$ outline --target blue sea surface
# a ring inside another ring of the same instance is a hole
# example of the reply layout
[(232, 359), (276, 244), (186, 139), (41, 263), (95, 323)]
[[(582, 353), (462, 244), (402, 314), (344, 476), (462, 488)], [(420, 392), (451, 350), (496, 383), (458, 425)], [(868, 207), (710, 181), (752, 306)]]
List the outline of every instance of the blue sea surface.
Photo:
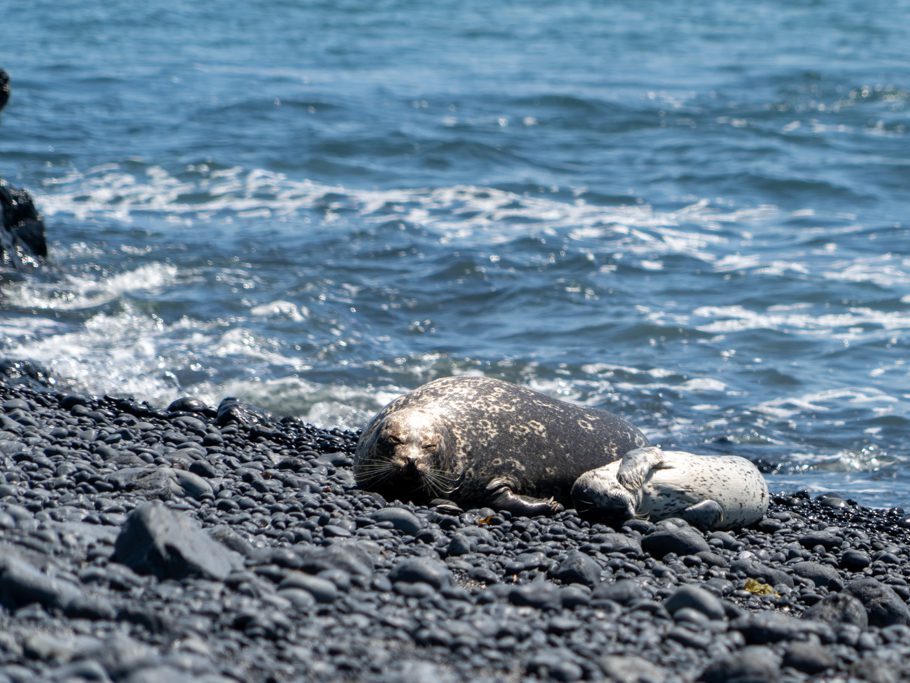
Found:
[(68, 390), (131, 394), (158, 404), (189, 394), (213, 403), (228, 394), (323, 425), (356, 428), (389, 399), (427, 380), (454, 373), (482, 374), (518, 382), (560, 398), (616, 411), (640, 426), (656, 444), (699, 452), (739, 454), (765, 463), (772, 490), (834, 491), (874, 506), (910, 505), (910, 1), (629, 2), (316, 1), (30, 0), (5, 13), (0, 65), (12, 75), (13, 98), (0, 117), (0, 176), (29, 189), (46, 219), (52, 260), (41, 273), (0, 275), (0, 356), (38, 361)]

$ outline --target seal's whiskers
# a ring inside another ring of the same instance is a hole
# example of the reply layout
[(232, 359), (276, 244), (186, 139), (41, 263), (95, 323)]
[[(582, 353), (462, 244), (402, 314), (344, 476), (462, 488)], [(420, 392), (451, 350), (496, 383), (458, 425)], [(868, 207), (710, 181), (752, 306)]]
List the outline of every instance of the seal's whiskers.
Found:
[(424, 475), (425, 488), (433, 495), (437, 496), (450, 495), (457, 487), (457, 477), (452, 476), (439, 469), (431, 468)]
[(372, 461), (374, 462), (365, 463), (360, 466), (356, 473), (356, 478), (358, 482), (365, 484), (378, 484), (390, 478), (395, 472), (396, 468), (391, 462), (385, 461)]

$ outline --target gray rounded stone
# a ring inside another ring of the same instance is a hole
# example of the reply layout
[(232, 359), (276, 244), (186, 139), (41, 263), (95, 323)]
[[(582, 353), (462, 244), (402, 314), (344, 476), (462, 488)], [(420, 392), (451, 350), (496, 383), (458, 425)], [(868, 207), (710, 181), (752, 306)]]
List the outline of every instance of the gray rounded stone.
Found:
[(720, 599), (708, 590), (692, 585), (683, 585), (664, 601), (664, 605), (668, 612), (673, 614), (679, 610), (687, 608), (695, 610), (712, 619), (723, 619), (725, 615), (724, 607)]
[(439, 561), (428, 558), (421, 557), (405, 559), (392, 569), (389, 574), (389, 579), (394, 582), (415, 583), (426, 583), (438, 589), (451, 582), (451, 574), (448, 568)]
[(552, 577), (565, 584), (577, 583), (592, 587), (600, 583), (602, 569), (598, 563), (588, 555), (578, 550), (573, 550), (567, 553), (554, 572)]
[(847, 584), (844, 590), (849, 594), (857, 598), (864, 606), (868, 614), (870, 625), (882, 627), (898, 624), (910, 624), (910, 610), (904, 602), (892, 588), (872, 578), (861, 578)]
[(780, 680), (780, 660), (777, 654), (768, 647), (760, 646), (751, 646), (734, 653), (721, 656), (710, 662), (697, 680), (702, 683), (775, 683)]
[(805, 641), (792, 643), (788, 646), (784, 654), (783, 665), (810, 674), (819, 674), (833, 667), (836, 663), (834, 656), (823, 646), (818, 643)]
[(827, 595), (820, 601), (808, 608), (804, 613), (804, 618), (820, 621), (836, 626), (848, 624), (858, 627), (863, 630), (867, 629), (869, 621), (866, 609), (856, 597), (846, 592)]
[(812, 561), (801, 561), (790, 566), (791, 571), (798, 576), (812, 580), (817, 587), (825, 587), (831, 590), (840, 591), (843, 587), (843, 581), (838, 571), (829, 565), (824, 564)]
[(665, 525), (644, 537), (641, 543), (642, 549), (653, 557), (660, 559), (671, 553), (681, 556), (693, 555), (702, 552), (709, 551), (710, 547), (701, 532), (689, 526)]
[(662, 668), (640, 657), (633, 655), (608, 655), (600, 658), (599, 663), (604, 674), (611, 683), (663, 683), (667, 678), (667, 672)]
[(375, 512), (371, 515), (372, 519), (378, 522), (388, 522), (392, 524), (393, 528), (410, 535), (416, 535), (423, 529), (424, 525), (422, 521), (415, 515), (406, 509), (398, 507), (386, 507)]
[(324, 578), (310, 575), (299, 572), (289, 572), (279, 585), (279, 590), (288, 589), (301, 589), (310, 593), (317, 602), (324, 603), (329, 603), (334, 601), (338, 596), (338, 590), (334, 583)]
[(872, 562), (869, 554), (863, 551), (855, 549), (849, 549), (844, 552), (840, 560), (840, 566), (848, 571), (857, 572), (861, 571), (868, 567)]
[(622, 579), (615, 582), (602, 584), (595, 589), (592, 595), (592, 599), (599, 600), (608, 600), (620, 605), (629, 605), (642, 599), (648, 597), (644, 588), (639, 582), (629, 579)]

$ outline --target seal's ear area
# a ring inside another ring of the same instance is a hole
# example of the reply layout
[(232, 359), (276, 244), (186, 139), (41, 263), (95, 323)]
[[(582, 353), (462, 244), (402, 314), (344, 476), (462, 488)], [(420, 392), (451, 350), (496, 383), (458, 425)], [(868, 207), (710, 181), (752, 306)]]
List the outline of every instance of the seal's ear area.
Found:
[(458, 467), (457, 458), (457, 441), (446, 419), (436, 416), (435, 419), (435, 429), (438, 436), (438, 441), (434, 455), (434, 459), (437, 466), (444, 465), (447, 469), (457, 471), (463, 476), (462, 468)]
[(663, 453), (659, 447), (648, 446), (627, 452), (622, 458), (616, 477), (618, 482), (629, 491), (638, 491), (643, 487), (652, 470), (658, 467), (664, 462)]
[(365, 455), (374, 449), (379, 436), (382, 420), (374, 420), (361, 434), (354, 452), (358, 455)]

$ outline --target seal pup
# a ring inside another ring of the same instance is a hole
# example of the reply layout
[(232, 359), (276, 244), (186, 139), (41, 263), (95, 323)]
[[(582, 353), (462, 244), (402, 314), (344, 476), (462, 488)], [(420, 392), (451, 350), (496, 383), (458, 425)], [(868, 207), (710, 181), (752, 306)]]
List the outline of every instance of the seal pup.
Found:
[(620, 458), (626, 452), (649, 443), (638, 429), (612, 413), (568, 403), (508, 382), (478, 376), (461, 376), (436, 379), (394, 400), (373, 417), (360, 436), (354, 456), (354, 477), (359, 486), (395, 498), (425, 503), (435, 498), (446, 498), (463, 507), (486, 506), (526, 516), (559, 512), (570, 501), (569, 490), (580, 474)]
[(681, 451), (665, 451), (653, 446), (629, 451), (620, 460), (582, 474), (573, 485), (571, 495), (578, 511), (617, 521), (633, 518), (642, 518), (658, 521), (672, 517), (680, 517), (691, 524), (706, 529), (727, 529), (749, 525), (761, 520), (768, 508), (769, 496), (767, 484), (756, 466), (745, 458), (734, 456), (697, 455)]

